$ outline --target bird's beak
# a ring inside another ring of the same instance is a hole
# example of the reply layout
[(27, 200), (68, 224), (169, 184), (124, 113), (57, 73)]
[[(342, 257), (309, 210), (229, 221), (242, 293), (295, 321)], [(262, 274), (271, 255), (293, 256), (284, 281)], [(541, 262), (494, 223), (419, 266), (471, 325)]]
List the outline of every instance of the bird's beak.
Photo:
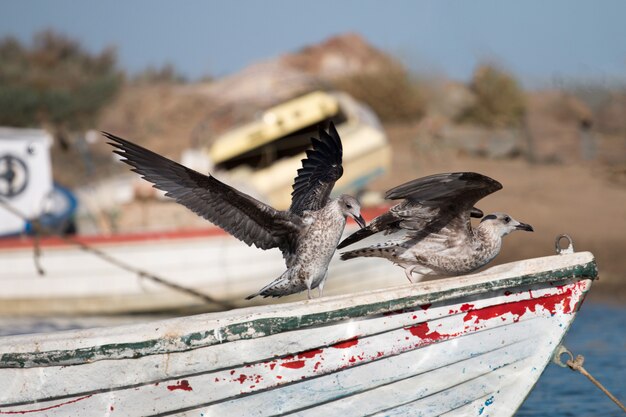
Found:
[(532, 226), (528, 224), (523, 223), (519, 223), (519, 224), (515, 226), (516, 230), (522, 230), (532, 232), (534, 232), (534, 230)]
[(356, 222), (360, 227), (360, 228), (364, 228), (366, 227), (366, 223), (364, 219), (361, 215), (355, 216), (354, 215), (352, 216)]

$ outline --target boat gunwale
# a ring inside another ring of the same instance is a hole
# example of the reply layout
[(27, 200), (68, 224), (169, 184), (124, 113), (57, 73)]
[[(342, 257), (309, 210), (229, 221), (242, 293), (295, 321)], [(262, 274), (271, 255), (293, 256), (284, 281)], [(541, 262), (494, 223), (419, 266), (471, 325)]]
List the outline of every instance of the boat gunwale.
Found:
[[(221, 324), (219, 318), (215, 320), (202, 320), (211, 316), (230, 313), (211, 313), (195, 316), (194, 320), (201, 320), (207, 330), (194, 331), (178, 336), (163, 335), (153, 339), (117, 342), (70, 349), (42, 350), (42, 342), (33, 341), (33, 335), (22, 335), (0, 338), (0, 349), (17, 346), (17, 351), (0, 353), (0, 368), (29, 368), (86, 364), (95, 361), (133, 359), (146, 356), (188, 351), (232, 341), (258, 338), (284, 332), (411, 308), (421, 305), (435, 303), (525, 285), (544, 283), (556, 283), (571, 279), (596, 279), (597, 267), (592, 254), (586, 251), (572, 254), (584, 259), (570, 265), (526, 274), (511, 276), (498, 279), (498, 270), (525, 262), (520, 261), (495, 267), (480, 274), (439, 280), (438, 291), (428, 291), (432, 282), (404, 286), (379, 290), (286, 304), (238, 309), (236, 316), (220, 318), (232, 322)], [(331, 307), (324, 311), (314, 311), (308, 314), (286, 316), (285, 311), (290, 311), (297, 306), (307, 306), (307, 304)], [(569, 257), (573, 255), (558, 255), (534, 259), (543, 261), (553, 258)], [(62, 332), (66, 341), (69, 334), (78, 335), (86, 330)], [(19, 351), (20, 339), (27, 340), (22, 346), (34, 351)], [(130, 329), (147, 324), (121, 326), (117, 329)], [(354, 299), (365, 298), (365, 303), (354, 305)], [(390, 296), (386, 300), (374, 301), (375, 296)], [(175, 318), (165, 322), (176, 323), (187, 318)], [(343, 300), (344, 307), (332, 307)], [(253, 316), (259, 309), (261, 317)], [(91, 336), (97, 340), (102, 336)], [(47, 335), (37, 335), (44, 339)], [(346, 302), (353, 304), (345, 307)], [(417, 290), (422, 293), (412, 294)]]

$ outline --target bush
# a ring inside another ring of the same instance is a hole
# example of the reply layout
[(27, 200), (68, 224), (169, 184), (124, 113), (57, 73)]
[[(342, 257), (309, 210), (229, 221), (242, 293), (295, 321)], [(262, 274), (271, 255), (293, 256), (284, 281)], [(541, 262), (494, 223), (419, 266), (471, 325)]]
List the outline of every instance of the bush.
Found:
[(519, 126), (525, 113), (525, 102), (524, 95), (517, 82), (512, 76), (502, 70), (490, 65), (481, 65), (476, 70), (470, 85), (470, 89), (475, 94), (476, 102), (460, 115), (458, 121), (472, 123), (490, 127), (502, 127)]
[(35, 35), (32, 46), (26, 46), (10, 36), (0, 41), (0, 125), (7, 125), (19, 127), (33, 127), (45, 124), (69, 130), (85, 129), (92, 126), (99, 110), (115, 95), (122, 81), (122, 75), (116, 68), (116, 57), (113, 49), (107, 49), (98, 54), (92, 54), (84, 50), (78, 42), (51, 31), (46, 31)]
[(160, 67), (149, 67), (144, 70), (133, 77), (132, 82), (137, 85), (160, 84), (183, 84), (187, 82), (186, 77), (177, 71), (173, 64), (168, 63)]
[(377, 70), (357, 73), (352, 75), (336, 79), (333, 83), (335, 88), (346, 92), (358, 100), (370, 106), (382, 121), (404, 121), (420, 119), (424, 115), (426, 107), (424, 99), (417, 82), (413, 80), (404, 68), (396, 64), (388, 64)]

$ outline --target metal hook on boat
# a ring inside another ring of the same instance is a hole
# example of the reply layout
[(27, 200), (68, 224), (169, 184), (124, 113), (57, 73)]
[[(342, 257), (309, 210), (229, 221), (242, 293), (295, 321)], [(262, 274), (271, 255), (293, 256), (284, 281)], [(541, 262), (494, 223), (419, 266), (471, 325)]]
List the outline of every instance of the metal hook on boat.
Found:
[[(566, 368), (568, 367), (567, 362), (568, 361), (562, 362), (561, 358), (564, 354), (569, 356), (569, 360), (574, 360), (574, 356), (573, 355), (565, 346), (561, 345), (559, 345), (556, 349), (552, 359), (553, 363), (561, 367)], [(558, 244), (558, 239), (557, 241), (557, 246)]]
[[(573, 242), (572, 238), (567, 234), (561, 234), (556, 237), (555, 242), (555, 247), (556, 253), (560, 255), (565, 254), (570, 254), (574, 253), (574, 249)], [(561, 247), (561, 240), (565, 238), (568, 242), (568, 246), (565, 248)]]

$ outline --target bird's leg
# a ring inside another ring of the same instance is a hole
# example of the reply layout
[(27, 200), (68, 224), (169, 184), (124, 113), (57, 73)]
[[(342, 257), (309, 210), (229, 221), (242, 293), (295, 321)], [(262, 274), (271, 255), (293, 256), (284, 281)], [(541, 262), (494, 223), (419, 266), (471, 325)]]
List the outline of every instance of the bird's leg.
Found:
[(312, 299), (311, 290), (310, 286), (307, 286), (307, 295), (309, 300)]
[(410, 283), (413, 283), (412, 274), (416, 266), (414, 265), (405, 268), (405, 274)]
[(328, 271), (327, 270), (323, 278), (318, 287), (318, 291), (319, 297), (320, 299), (322, 297), (324, 285), (328, 275)]

